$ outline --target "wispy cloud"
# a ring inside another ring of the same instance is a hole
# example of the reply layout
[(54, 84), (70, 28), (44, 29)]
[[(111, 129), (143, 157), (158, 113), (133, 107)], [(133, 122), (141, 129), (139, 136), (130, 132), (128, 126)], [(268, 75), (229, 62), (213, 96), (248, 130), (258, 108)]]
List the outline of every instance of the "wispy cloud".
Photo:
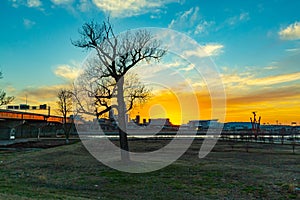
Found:
[(230, 25), (231, 26), (238, 24), (236, 23), (244, 22), (250, 20), (250, 18), (249, 13), (245, 12), (240, 13), (239, 15), (231, 17), (226, 20), (226, 23)]
[(18, 8), (19, 6), (22, 2), (19, 0), (9, 0), (14, 8)]
[(29, 29), (33, 27), (33, 26), (37, 23), (33, 21), (28, 19), (23, 19), (23, 24), (25, 27), (25, 28)]
[(51, 105), (51, 108), (54, 108), (56, 103), (58, 91), (63, 88), (70, 89), (72, 90), (72, 84), (68, 83), (64, 84), (48, 85), (42, 85), (38, 87), (34, 86), (27, 86), (21, 89), (16, 89), (12, 84), (6, 85), (5, 90), (9, 96), (15, 96), (15, 100), (11, 103), (14, 104), (22, 104), (26, 102), (31, 105), (38, 105), (46, 103), (46, 104)]
[(172, 2), (178, 2), (175, 0), (129, 0), (125, 1), (117, 0), (111, 1), (113, 0), (93, 0), (93, 3), (100, 9), (108, 13), (113, 17), (125, 17), (134, 16), (150, 12), (152, 8), (153, 9), (160, 8), (164, 6), (166, 4)]
[(290, 52), (295, 52), (300, 51), (300, 48), (288, 48), (290, 49), (286, 49), (285, 51)]
[(9, 94), (16, 92), (16, 88), (15, 88), (11, 85), (9, 85), (5, 87), (5, 91)]
[(214, 44), (207, 44), (200, 47), (194, 50), (188, 50), (184, 52), (184, 56), (188, 57), (193, 56), (201, 57), (216, 56), (222, 53), (222, 51), (224, 47), (222, 44), (212, 43)]
[(279, 68), (276, 66), (267, 66), (262, 69), (269, 70), (273, 70)]
[(42, 86), (38, 88), (33, 88), (29, 87), (24, 89), (20, 92), (20, 96), (24, 96), (26, 95), (32, 99), (42, 100), (47, 99), (52, 99), (56, 97), (57, 96), (57, 92), (63, 87), (60, 85), (56, 85), (54, 86)]
[(264, 86), (272, 85), (289, 82), (293, 81), (300, 80), (300, 72), (295, 72), (297, 73), (286, 74), (276, 75), (267, 77), (259, 78), (251, 80), (248, 80), (247, 84), (250, 85), (266, 85)]
[[(50, 0), (51, 4), (52, 2), (51, 8), (59, 7), (63, 7), (70, 11), (70, 12), (74, 13), (78, 11), (82, 12), (86, 12), (92, 9), (99, 9), (112, 17), (117, 17), (122, 18), (127, 17), (136, 16), (147, 13), (152, 13), (151, 18), (160, 18), (160, 14), (164, 13), (164, 5), (174, 2), (179, 3), (178, 0), (128, 0), (124, 1), (118, 0)], [(7, 0), (10, 1), (12, 6), (16, 8), (20, 6), (26, 6), (32, 8), (38, 8), (42, 10), (42, 0)]]
[(37, 105), (45, 103), (55, 105), (56, 100), (58, 91), (63, 88), (71, 88), (71, 85), (53, 85), (49, 86), (41, 86), (37, 88), (38, 87), (27, 87), (14, 93), (14, 95), (16, 98), (13, 103), (15, 104), (24, 103), (25, 103), (26, 100), (28, 104), (33, 105)]
[(27, 0), (27, 3), (28, 7), (40, 7), (42, 4), (43, 3), (39, 0)]
[(300, 39), (300, 22), (294, 22), (296, 23), (291, 24), (288, 26), (280, 30), (278, 34), (279, 34), (280, 38), (283, 40), (296, 40)]
[(51, 0), (54, 4), (59, 5), (64, 4), (68, 4), (73, 3), (74, 0)]
[(194, 31), (195, 36), (196, 35), (204, 33), (207, 33), (208, 32), (208, 28), (215, 24), (215, 22), (211, 21), (201, 20), (197, 25)]
[(163, 61), (159, 63), (149, 63), (145, 62), (132, 69), (131, 72), (138, 75), (142, 80), (151, 80), (158, 77), (162, 77), (162, 75), (165, 75), (166, 76), (171, 74), (175, 72), (177, 72), (178, 68), (182, 67), (183, 66), (182, 62), (178, 61)]
[(155, 9), (152, 13), (154, 13), (150, 15), (150, 18), (153, 19), (157, 19), (161, 18), (162, 14), (166, 14), (167, 12), (166, 11), (159, 8)]
[(80, 0), (79, 4), (77, 5), (78, 9), (82, 12), (86, 12), (87, 11), (91, 8), (92, 4), (91, 3), (89, 0)]
[[(255, 77), (257, 74), (256, 75), (248, 72), (237, 74), (239, 73), (233, 73), (231, 72), (227, 74), (222, 74), (222, 78), (225, 85), (230, 89), (237, 88), (241, 88), (257, 86), (268, 86), (296, 81), (300, 80), (300, 72), (298, 72), (287, 74), (283, 74), (264, 77), (259, 78)], [(269, 68), (267, 67), (263, 69), (267, 69), (266, 70), (272, 69), (272, 67)]]
[(227, 96), (229, 104), (240, 104), (238, 105), (245, 104), (256, 104), (260, 102), (271, 101), (276, 101), (280, 102), (284, 99), (288, 99), (293, 98), (299, 96), (300, 92), (300, 87), (298, 86), (285, 86), (287, 87), (273, 88), (263, 89), (259, 89), (255, 92), (248, 93), (244, 95)]
[(169, 28), (184, 27), (188, 26), (189, 27), (195, 24), (196, 21), (199, 17), (199, 7), (193, 7), (186, 11), (180, 13), (177, 18), (172, 20), (168, 27)]
[(199, 10), (200, 10), (199, 7), (193, 7), (186, 11), (178, 13), (177, 16), (177, 18), (173, 19), (168, 26), (168, 28), (184, 31), (190, 34), (195, 34), (195, 35), (207, 32), (207, 30), (210, 26), (214, 24), (214, 22), (212, 21), (207, 21), (201, 17)]
[(11, 4), (14, 8), (18, 8), (20, 6), (26, 6), (32, 8), (40, 8), (42, 5), (42, 1), (40, 0), (10, 0), (8, 1), (12, 3)]
[[(274, 120), (274, 115), (281, 115), (292, 120), (295, 120), (295, 116), (299, 116), (296, 108), (299, 107), (300, 89), (299, 84), (300, 76), (300, 72), (270, 76), (260, 78), (256, 78), (261, 70), (255, 74), (251, 72), (237, 73), (228, 72), (230, 73), (221, 76), (226, 89), (227, 97), (227, 121), (238, 121), (249, 120), (250, 113), (254, 110), (258, 110), (263, 115), (263, 119), (267, 121)], [(261, 69), (264, 70), (268, 70), (269, 66)]]
[(59, 77), (61, 77), (67, 80), (71, 80), (71, 81), (77, 78), (81, 71), (82, 70), (76, 67), (72, 67), (68, 65), (59, 65), (59, 67), (58, 65), (54, 71), (55, 75)]
[(216, 56), (220, 54), (220, 52), (221, 54), (224, 47), (222, 44), (207, 44), (203, 46), (203, 50), (210, 56)]
[(191, 64), (187, 65), (187, 67), (181, 69), (181, 70), (186, 71), (190, 71), (194, 69), (195, 68), (194, 64)]

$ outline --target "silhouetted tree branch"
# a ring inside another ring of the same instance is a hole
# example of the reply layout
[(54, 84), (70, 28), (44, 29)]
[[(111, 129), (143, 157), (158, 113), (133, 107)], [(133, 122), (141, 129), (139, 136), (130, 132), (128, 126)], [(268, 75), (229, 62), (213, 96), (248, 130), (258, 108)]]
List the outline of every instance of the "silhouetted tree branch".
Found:
[[(122, 155), (122, 160), (127, 161), (129, 160), (127, 136), (126, 131), (126, 123), (125, 116), (128, 111), (132, 109), (137, 99), (146, 100), (150, 92), (136, 80), (129, 82), (126, 80), (126, 76), (129, 70), (143, 61), (149, 62), (153, 60), (159, 61), (161, 57), (163, 57), (166, 51), (162, 49), (160, 41), (156, 40), (150, 32), (146, 30), (128, 31), (124, 34), (119, 35), (115, 35), (109, 19), (100, 24), (94, 22), (94, 21), (84, 24), (79, 31), (80, 39), (76, 41), (72, 41), (72, 44), (80, 48), (88, 50), (92, 49), (96, 51), (96, 60), (92, 61), (87, 68), (84, 74), (85, 80), (83, 80), (85, 86), (84, 93), (90, 97), (94, 97), (94, 104), (97, 117), (104, 113), (109, 111), (114, 107), (116, 108), (118, 115), (118, 119), (120, 142), (121, 149), (125, 150)], [(112, 99), (116, 97), (116, 104), (112, 104)], [(84, 107), (82, 104), (80, 108)]]
[(64, 131), (66, 138), (66, 143), (70, 142), (69, 141), (70, 130), (72, 125), (73, 124), (68, 124), (67, 119), (67, 115), (71, 113), (73, 110), (73, 99), (72, 91), (71, 91), (67, 89), (60, 89), (57, 95), (58, 100), (57, 103), (58, 111), (63, 117), (63, 125)]
[[(6, 105), (12, 102), (15, 98), (14, 96), (7, 96), (5, 91), (1, 89), (0, 90), (0, 106), (5, 105)], [(0, 73), (0, 79), (1, 79), (3, 78), (2, 73), (1, 71)]]

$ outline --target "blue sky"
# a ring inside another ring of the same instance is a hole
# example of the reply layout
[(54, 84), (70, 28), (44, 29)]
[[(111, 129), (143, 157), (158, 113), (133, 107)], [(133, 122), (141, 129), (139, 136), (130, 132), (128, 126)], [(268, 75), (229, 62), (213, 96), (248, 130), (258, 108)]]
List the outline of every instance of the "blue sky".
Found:
[(131, 29), (149, 27), (169, 28), (186, 34), (201, 44), (214, 61), (221, 74), (226, 90), (230, 115), (228, 113), (228, 120), (236, 120), (240, 114), (249, 113), (249, 106), (254, 109), (260, 108), (265, 115), (266, 121), (275, 122), (274, 116), (278, 111), (282, 112), (282, 118), (278, 117), (284, 124), (292, 120), (300, 123), (300, 115), (290, 111), (300, 110), (300, 86), (300, 14), (299, 10), (300, 1), (295, 0), (285, 1), (281, 0), (247, 1), (156, 0), (152, 1), (144, 0), (113, 1), (103, 0), (2, 0), (0, 8), (1, 25), (0, 40), (0, 67), (5, 77), (1, 80), (1, 86), (10, 94), (16, 96), (15, 104), (23, 102), (26, 94), (31, 104), (51, 102), (55, 96), (57, 89), (62, 87), (74, 77), (88, 52), (74, 47), (71, 43), (71, 39), (78, 39), (78, 30), (84, 22), (94, 19), (100, 22), (109, 14), (116, 33)]

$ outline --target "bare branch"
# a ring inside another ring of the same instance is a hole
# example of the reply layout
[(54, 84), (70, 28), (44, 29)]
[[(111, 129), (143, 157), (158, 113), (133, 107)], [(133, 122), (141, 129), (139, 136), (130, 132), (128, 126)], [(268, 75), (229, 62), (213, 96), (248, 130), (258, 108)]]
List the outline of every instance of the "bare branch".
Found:
[[(128, 71), (143, 61), (158, 61), (167, 51), (162, 49), (159, 41), (153, 38), (150, 32), (145, 30), (135, 31), (129, 31), (124, 34), (116, 36), (108, 19), (102, 25), (92, 22), (84, 24), (79, 32), (82, 38), (72, 43), (76, 46), (87, 50), (94, 49), (96, 53), (88, 65), (78, 84), (81, 89), (76, 95), (76, 105), (80, 111), (95, 112), (97, 118), (112, 109), (117, 109), (118, 115), (118, 121), (120, 140), (120, 148), (126, 151), (123, 152), (128, 152), (128, 146), (126, 128), (125, 114), (134, 107), (137, 101), (142, 102), (147, 100), (150, 96), (150, 92), (144, 85), (139, 82), (137, 77), (130, 77)], [(129, 154), (126, 154), (125, 160), (129, 160)], [(122, 159), (124, 157), (122, 153)]]
[(2, 90), (0, 90), (0, 106), (9, 104), (10, 103), (16, 98), (12, 96), (6, 96), (6, 92)]
[(73, 111), (72, 93), (70, 90), (65, 89), (61, 89), (58, 93), (57, 95), (58, 99), (57, 103), (58, 111), (62, 115), (64, 119), (64, 123), (66, 123), (66, 121), (67, 115)]
[[(12, 102), (15, 98), (14, 96), (6, 96), (6, 92), (5, 91), (0, 89), (0, 106), (5, 105), (6, 105)], [(3, 77), (3, 75), (1, 71), (0, 72), (0, 79), (4, 78)]]

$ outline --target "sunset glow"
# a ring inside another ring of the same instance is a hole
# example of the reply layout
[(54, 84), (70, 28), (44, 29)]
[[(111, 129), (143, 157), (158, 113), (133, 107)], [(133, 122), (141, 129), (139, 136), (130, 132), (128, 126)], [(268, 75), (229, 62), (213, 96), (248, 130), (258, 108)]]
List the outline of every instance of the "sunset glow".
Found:
[[(210, 61), (215, 67), (219, 77), (216, 81), (223, 84), (226, 97), (226, 118), (220, 122), (239, 121), (249, 121), (253, 110), (262, 118), (262, 123), (269, 124), (290, 124), (294, 122), (300, 125), (300, 26), (299, 1), (250, 1), (237, 3), (233, 1), (178, 1), (172, 0), (151, 2), (138, 0), (120, 4), (119, 1), (19, 1), (5, 0), (1, 3), (0, 16), (6, 20), (1, 20), (0, 24), (3, 29), (0, 34), (0, 49), (1, 53), (0, 68), (3, 74), (1, 81), (1, 88), (8, 94), (16, 97), (14, 104), (25, 104), (36, 105), (45, 104), (50, 105), (54, 114), (58, 90), (62, 88), (71, 88), (73, 82), (78, 76), (82, 70), (82, 64), (90, 53), (74, 47), (71, 42), (79, 37), (78, 30), (83, 23), (93, 19), (101, 22), (109, 15), (116, 33), (147, 27), (176, 31), (196, 42), (200, 47), (190, 49), (190, 45), (180, 40), (165, 36), (161, 31), (155, 36), (162, 40), (162, 46), (169, 50), (167, 55), (159, 62), (150, 62), (140, 63), (135, 69), (140, 78), (148, 84), (153, 94), (149, 101), (141, 105), (137, 105), (129, 114), (132, 119), (138, 114), (143, 118), (169, 118), (173, 124), (184, 124), (190, 120), (216, 118), (212, 114), (212, 109), (220, 109), (212, 106), (212, 82), (208, 83), (206, 79), (210, 69), (204, 65)], [(182, 50), (182, 54), (178, 55), (170, 48), (172, 45)], [(196, 66), (191, 62), (194, 58), (203, 63)]]

